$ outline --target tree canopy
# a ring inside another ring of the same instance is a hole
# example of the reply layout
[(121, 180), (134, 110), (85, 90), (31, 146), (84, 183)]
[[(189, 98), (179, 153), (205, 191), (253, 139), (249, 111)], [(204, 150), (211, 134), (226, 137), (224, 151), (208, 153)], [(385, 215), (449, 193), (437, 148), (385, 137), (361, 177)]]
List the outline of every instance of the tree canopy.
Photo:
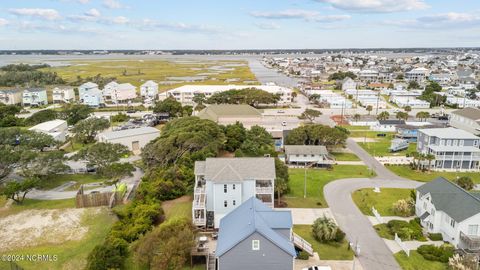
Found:
[(5, 86), (9, 87), (16, 86), (27, 86), (31, 87), (47, 85), (64, 84), (65, 82), (62, 78), (58, 76), (56, 72), (42, 71), (42, 68), (48, 67), (48, 65), (31, 65), (21, 64), (15, 65), (11, 64), (1, 68), (2, 72), (0, 75), (0, 86)]
[(97, 118), (93, 117), (87, 119), (81, 120), (75, 124), (72, 131), (75, 135), (74, 134), (74, 138), (80, 142), (86, 144), (94, 141), (96, 136), (99, 132), (104, 130), (108, 128), (110, 124), (109, 120), (102, 118)]
[(173, 97), (169, 97), (164, 100), (157, 102), (156, 103), (153, 109), (153, 112), (158, 113), (167, 113), (172, 117), (177, 117), (182, 116), (183, 112), (183, 108), (180, 102), (179, 102)]
[(330, 75), (328, 78), (329, 81), (336, 80), (342, 80), (348, 77), (352, 79), (356, 79), (357, 76), (352, 72), (350, 71), (345, 72), (341, 71), (339, 71)]
[(344, 130), (337, 128), (333, 128), (323, 125), (315, 124), (313, 125), (307, 125), (296, 128), (291, 131), (286, 138), (285, 144), (290, 145), (313, 145), (336, 146), (344, 146), (347, 138), (348, 138), (348, 133)]
[(104, 169), (113, 163), (118, 162), (121, 158), (129, 153), (129, 151), (127, 147), (121, 144), (115, 144), (109, 143), (99, 142), (84, 148), (78, 151), (79, 152), (72, 157), (73, 160), (86, 160), (89, 165), (100, 169)]
[(438, 106), (444, 104), (446, 101), (446, 96), (444, 96), (437, 94), (442, 91), (442, 87), (437, 83), (432, 81), (430, 81), (428, 85), (427, 85), (419, 98), (420, 99), (429, 102), (431, 107)]
[(205, 103), (210, 104), (247, 104), (251, 106), (256, 107), (261, 104), (276, 104), (281, 98), (277, 95), (252, 87), (247, 89), (235, 90), (236, 89), (216, 93), (207, 99)]

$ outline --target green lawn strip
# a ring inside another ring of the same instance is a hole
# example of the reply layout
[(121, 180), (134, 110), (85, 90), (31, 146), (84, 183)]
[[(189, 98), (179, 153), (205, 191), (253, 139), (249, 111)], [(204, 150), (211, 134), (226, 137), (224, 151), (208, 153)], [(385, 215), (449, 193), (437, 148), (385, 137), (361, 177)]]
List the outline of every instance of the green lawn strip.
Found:
[(386, 166), (388, 169), (399, 176), (409, 179), (419, 181), (428, 182), (435, 179), (439, 177), (443, 177), (449, 180), (454, 180), (458, 177), (467, 176), (471, 178), (474, 183), (480, 183), (480, 174), (477, 172), (452, 172), (432, 171), (428, 171), (424, 172), (413, 170), (409, 166), (405, 165), (399, 166), (389, 165), (391, 166)]
[(341, 126), (343, 127), (350, 131), (369, 131), (370, 129), (370, 127), (368, 126), (360, 126), (346, 125)]
[(366, 151), (370, 154), (374, 156), (404, 156), (409, 153), (416, 151), (416, 143), (410, 143), (408, 148), (404, 150), (396, 152), (390, 152), (389, 149), (391, 145), (391, 141), (394, 137), (394, 134), (387, 134), (387, 137), (376, 137), (374, 142), (359, 142), (358, 144)]
[(395, 254), (394, 255), (395, 258), (400, 265), (403, 270), (444, 270), (448, 269), (447, 264), (439, 262), (426, 260), (415, 250), (410, 250), (410, 256), (407, 256), (403, 251)]
[(388, 135), (386, 137), (394, 136), (396, 134), (393, 132), (387, 132), (368, 130), (361, 130), (363, 131), (357, 130), (354, 130), (350, 131), (350, 137), (359, 138), (378, 138), (376, 139), (382, 138), (386, 138), (377, 136), (379, 134), (384, 134)]
[(177, 202), (174, 204), (169, 208), (168, 209), (164, 208), (165, 214), (166, 219), (169, 219), (179, 217), (184, 217), (190, 219), (191, 219), (192, 215), (192, 200), (189, 200), (185, 202)]
[(335, 158), (335, 160), (340, 161), (361, 161), (361, 159), (353, 153), (334, 152), (333, 152), (331, 153)]
[(333, 170), (321, 169), (307, 169), (307, 197), (303, 199), (304, 193), (304, 169), (297, 168), (293, 169), (289, 169), (290, 180), (289, 181), (290, 192), (284, 195), (283, 200), (288, 203), (288, 207), (297, 208), (324, 208), (328, 207), (323, 194), (323, 187), (328, 183), (334, 180), (345, 178), (364, 178), (373, 177), (367, 166), (359, 165), (334, 165)]
[(373, 226), (377, 233), (381, 238), (390, 239), (388, 240), (393, 240), (394, 238), (394, 233), (393, 235), (391, 231), (388, 227), (387, 224), (381, 223), (383, 224), (378, 224)]
[(83, 269), (86, 264), (86, 260), (88, 255), (95, 246), (103, 242), (104, 238), (110, 229), (111, 225), (116, 221), (116, 217), (104, 208), (97, 214), (88, 213), (83, 217), (82, 224), (84, 226), (88, 226), (89, 229), (86, 235), (82, 240), (76, 241), (69, 241), (54, 245), (54, 244), (16, 250), (9, 252), (9, 254), (42, 254), (57, 255), (58, 259), (57, 261), (49, 262), (19, 262), (18, 264), (26, 269)]
[[(394, 240), (395, 233), (397, 233), (398, 237), (404, 241), (408, 241), (412, 240), (426, 242), (427, 238), (423, 236), (421, 226), (413, 220), (409, 222), (400, 220), (396, 220), (388, 223), (389, 224), (378, 224), (373, 226), (377, 233), (380, 237), (385, 239)], [(411, 233), (410, 235), (405, 234), (403, 230), (409, 229)], [(389, 226), (391, 223), (391, 227)]]
[(18, 213), (25, 210), (38, 209), (56, 209), (75, 208), (75, 197), (70, 199), (54, 200), (42, 200), (26, 199), (20, 204), (14, 203), (7, 209), (0, 212), (0, 217)]
[(293, 231), (299, 235), (312, 245), (314, 251), (318, 253), (321, 260), (352, 260), (353, 256), (353, 252), (349, 249), (349, 245), (347, 240), (345, 240), (341, 243), (337, 243), (333, 242), (329, 243), (322, 243), (316, 240), (313, 236), (311, 232), (311, 225), (294, 225)]
[(372, 216), (372, 205), (378, 211), (380, 215), (385, 216), (396, 216), (392, 208), (393, 203), (394, 203), (401, 199), (406, 199), (410, 198), (410, 189), (383, 188), (382, 188), (379, 193), (374, 192), (373, 189), (363, 189), (355, 191), (352, 195), (352, 199), (363, 214)]
[(75, 181), (76, 183), (73, 189), (74, 190), (78, 189), (81, 184), (93, 183), (97, 182), (101, 182), (105, 181), (105, 179), (93, 174), (54, 174), (46, 177), (42, 179), (40, 188), (44, 190), (48, 190), (59, 186), (63, 184), (71, 181)]

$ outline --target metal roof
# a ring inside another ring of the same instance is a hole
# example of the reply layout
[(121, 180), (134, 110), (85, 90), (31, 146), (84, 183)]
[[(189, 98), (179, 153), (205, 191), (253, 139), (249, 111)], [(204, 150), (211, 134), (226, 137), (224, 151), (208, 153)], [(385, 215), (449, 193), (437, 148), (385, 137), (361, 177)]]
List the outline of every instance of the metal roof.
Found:
[(429, 136), (434, 136), (439, 138), (452, 139), (478, 139), (480, 138), (471, 133), (461, 129), (457, 129), (452, 127), (447, 127), (449, 128), (443, 128), (421, 129), (417, 130)]
[(248, 105), (240, 104), (242, 105), (222, 104), (217, 105), (211, 105), (205, 108), (199, 112), (198, 117), (204, 119), (208, 119), (216, 122), (221, 117), (233, 117), (246, 118), (244, 117), (253, 118), (260, 118), (261, 114), (258, 110)]
[(68, 123), (64, 120), (57, 119), (55, 120), (47, 121), (36, 125), (30, 128), (29, 129), (29, 130), (38, 131), (45, 131), (49, 132), (57, 128), (62, 125), (66, 125)]
[(466, 108), (454, 111), (451, 113), (454, 114), (459, 115), (472, 120), (476, 121), (480, 121), (480, 109), (469, 107)]
[(470, 217), (480, 213), (480, 199), (460, 187), (454, 183), (442, 177), (436, 179), (417, 188), (417, 191), (421, 193), (421, 197), (427, 194), (430, 194), (432, 203), (436, 210), (443, 211), (457, 222), (460, 222)]
[(268, 207), (255, 197), (251, 197), (220, 220), (219, 233), (216, 250), (216, 254), (219, 258), (238, 244), (254, 233), (258, 233), (288, 254), (295, 258), (296, 255), (294, 245), (289, 239), (272, 229), (279, 228), (290, 229), (292, 226), (291, 211), (276, 211)]
[(124, 130), (105, 132), (98, 135), (108, 140), (116, 139), (126, 137), (140, 136), (141, 135), (156, 133), (157, 133), (159, 136), (160, 132), (158, 129), (151, 127), (139, 127), (141, 128), (128, 129)]
[(325, 146), (321, 145), (286, 145), (284, 146), (286, 155), (297, 155), (295, 154), (303, 155), (305, 154), (310, 155), (314, 154), (315, 155), (327, 155), (328, 151)]
[(240, 182), (245, 180), (264, 179), (274, 179), (276, 178), (274, 158), (258, 157), (245, 157), (241, 158), (207, 158), (205, 162), (195, 162), (195, 174), (205, 175), (205, 179), (208, 180), (218, 182)]

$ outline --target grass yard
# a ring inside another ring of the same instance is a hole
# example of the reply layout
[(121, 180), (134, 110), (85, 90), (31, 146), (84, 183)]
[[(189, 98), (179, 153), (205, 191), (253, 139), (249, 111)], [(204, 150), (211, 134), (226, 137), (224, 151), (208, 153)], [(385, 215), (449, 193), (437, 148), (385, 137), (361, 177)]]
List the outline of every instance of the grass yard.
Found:
[(162, 202), (162, 208), (164, 211), (166, 219), (168, 219), (176, 217), (185, 217), (189, 219), (191, 219), (192, 213), (192, 197), (187, 195), (176, 199)]
[(345, 178), (364, 178), (373, 177), (372, 173), (367, 166), (359, 165), (334, 165), (333, 170), (321, 169), (307, 169), (307, 197), (303, 199), (304, 191), (304, 169), (289, 169), (290, 180), (289, 178), (290, 193), (284, 195), (283, 200), (288, 203), (288, 207), (297, 208), (324, 208), (328, 207), (323, 194), (323, 187), (328, 183), (335, 180)]
[[(56, 209), (75, 208), (75, 198), (70, 199), (56, 200), (43, 200), (25, 199), (22, 204), (18, 204), (14, 203), (7, 209), (0, 210), (0, 217), (3, 217), (9, 215), (18, 213), (25, 210), (38, 209)], [(2, 207), (6, 203), (0, 202)]]
[(85, 267), (86, 261), (88, 255), (94, 247), (102, 242), (110, 229), (111, 225), (116, 221), (116, 217), (106, 209), (102, 209), (100, 212), (95, 214), (89, 213), (83, 216), (82, 225), (88, 227), (88, 231), (83, 239), (76, 241), (70, 241), (64, 242), (60, 245), (48, 245), (9, 251), (9, 254), (40, 254), (57, 255), (58, 259), (57, 261), (49, 262), (20, 262), (17, 264), (26, 269), (49, 269), (53, 270), (58, 269), (81, 269)]
[(375, 131), (369, 130), (367, 127), (367, 130), (351, 130), (350, 137), (361, 138), (386, 138), (384, 137), (378, 137), (377, 134), (384, 134), (388, 135), (386, 137), (392, 136), (396, 133), (390, 132), (385, 132)]
[(41, 180), (41, 189), (48, 190), (59, 186), (70, 181), (74, 181), (77, 183), (68, 189), (70, 190), (77, 190), (80, 186), (82, 184), (99, 182), (103, 182), (105, 179), (98, 176), (94, 174), (57, 174), (53, 175), (50, 175)]
[[(370, 154), (374, 156), (404, 156), (408, 153), (414, 152), (416, 149), (416, 143), (410, 143), (408, 148), (404, 150), (392, 153), (388, 151), (391, 144), (391, 140), (394, 138), (394, 134), (387, 134), (387, 137), (376, 137), (376, 135), (373, 137), (366, 137), (369, 138), (375, 138), (375, 142), (359, 142), (358, 144), (365, 150)], [(381, 132), (375, 132), (378, 133), (383, 133)]]
[(346, 125), (341, 126), (343, 127), (350, 131), (363, 131), (370, 130), (370, 127), (368, 126), (360, 126)]
[(396, 216), (392, 208), (393, 203), (401, 199), (405, 199), (410, 198), (410, 189), (383, 188), (382, 188), (380, 193), (373, 192), (373, 189), (363, 189), (356, 191), (352, 194), (352, 199), (363, 214), (372, 216), (373, 215), (371, 211), (372, 206), (383, 216)]
[(424, 269), (433, 270), (444, 270), (448, 269), (447, 264), (439, 262), (431, 261), (424, 259), (422, 255), (420, 255), (416, 250), (411, 250), (409, 258), (403, 251), (393, 255), (402, 268), (404, 270), (426, 270)]
[(335, 158), (335, 160), (340, 161), (361, 161), (361, 159), (353, 153), (333, 152), (331, 153)]
[(349, 245), (347, 240), (345, 240), (341, 243), (334, 243), (336, 242), (328, 243), (323, 243), (316, 241), (311, 232), (311, 225), (294, 225), (293, 231), (299, 235), (311, 244), (314, 250), (314, 251), (318, 253), (321, 260), (352, 260), (353, 256), (353, 252), (349, 249)]
[(437, 178), (438, 177), (443, 177), (449, 180), (454, 180), (458, 177), (467, 176), (471, 178), (474, 183), (480, 183), (480, 174), (477, 172), (441, 172), (437, 171), (421, 172), (411, 169), (410, 166), (405, 165), (403, 166), (395, 166), (391, 165), (385, 167), (399, 176), (409, 179), (419, 181), (428, 182)]
[[(251, 71), (246, 61), (227, 60), (223, 61), (198, 60), (192, 61), (157, 60), (120, 60), (97, 61), (70, 61), (70, 66), (55, 67), (47, 68), (49, 70), (55, 72), (68, 82), (76, 82), (77, 76), (81, 76), (82, 78), (93, 77), (99, 74), (104, 77), (115, 77), (119, 83), (130, 83), (138, 87), (147, 80), (154, 80), (158, 82), (168, 81), (175, 82), (171, 84), (159, 84), (159, 90), (161, 91), (181, 86), (187, 84), (243, 84), (252, 82), (256, 82), (256, 77)], [(180, 77), (193, 77), (194, 76), (204, 76), (204, 81), (186, 82), (189, 79)], [(181, 80), (169, 79), (169, 77), (179, 77)]]

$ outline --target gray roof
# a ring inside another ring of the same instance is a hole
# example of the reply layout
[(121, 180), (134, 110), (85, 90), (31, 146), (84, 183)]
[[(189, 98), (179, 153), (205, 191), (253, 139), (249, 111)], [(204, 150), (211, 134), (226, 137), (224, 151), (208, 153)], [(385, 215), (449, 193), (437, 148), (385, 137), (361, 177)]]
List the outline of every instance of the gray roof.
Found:
[(121, 138), (126, 137), (138, 136), (148, 134), (156, 133), (160, 134), (160, 132), (158, 129), (151, 127), (139, 127), (141, 128), (128, 129), (124, 130), (105, 132), (98, 135), (101, 136), (108, 140)]
[(480, 213), (480, 199), (477, 197), (466, 191), (454, 183), (442, 177), (436, 179), (417, 188), (417, 191), (421, 193), (421, 195), (430, 194), (432, 203), (435, 207), (436, 210), (443, 211), (457, 222), (460, 222), (470, 217)]
[(285, 145), (285, 153), (288, 155), (298, 155), (296, 154), (302, 155), (306, 154), (309, 155), (313, 155), (311, 154), (318, 155), (325, 155), (329, 154), (325, 146), (319, 145)]
[(261, 114), (258, 110), (248, 105), (240, 104), (241, 105), (227, 104), (219, 104), (217, 105), (211, 105), (205, 108), (197, 114), (199, 118), (211, 120), (216, 122), (221, 117), (229, 117), (250, 118), (260, 118)]
[(480, 121), (480, 109), (468, 107), (466, 108), (454, 111), (451, 113), (454, 114), (459, 115), (472, 120), (476, 121)]
[(204, 175), (207, 180), (218, 182), (240, 182), (244, 180), (263, 179), (275, 179), (276, 176), (275, 171), (275, 164), (273, 158), (258, 157), (246, 157), (242, 158), (208, 158), (203, 162), (195, 162), (195, 174), (199, 174)]
[(451, 127), (447, 127), (449, 128), (443, 128), (421, 129), (417, 130), (429, 136), (434, 136), (439, 138), (452, 139), (476, 139), (480, 138), (471, 133), (464, 130)]
[(276, 229), (292, 229), (292, 220), (290, 211), (276, 211), (268, 207), (255, 197), (251, 197), (220, 220), (219, 233), (216, 250), (216, 255), (220, 257), (251, 235), (256, 232), (270, 241), (292, 257), (296, 256), (294, 245), (289, 239), (273, 230)]

